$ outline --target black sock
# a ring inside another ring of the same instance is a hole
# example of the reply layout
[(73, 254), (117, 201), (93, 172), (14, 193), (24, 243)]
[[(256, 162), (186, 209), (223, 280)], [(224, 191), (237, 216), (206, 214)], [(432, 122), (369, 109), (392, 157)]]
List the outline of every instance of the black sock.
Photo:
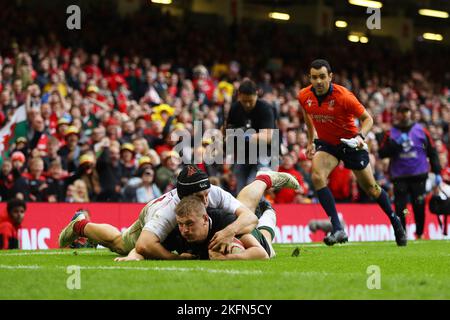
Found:
[(325, 187), (317, 191), (318, 198), (320, 203), (327, 214), (330, 218), (333, 228), (333, 232), (340, 230), (343, 230), (341, 223), (340, 223), (336, 208), (335, 201), (331, 192), (328, 187)]
[(386, 214), (390, 220), (392, 225), (395, 227), (399, 224), (400, 220), (396, 215), (392, 208), (392, 207), (391, 203), (387, 194), (384, 190), (381, 190), (380, 196), (376, 200), (379, 205)]

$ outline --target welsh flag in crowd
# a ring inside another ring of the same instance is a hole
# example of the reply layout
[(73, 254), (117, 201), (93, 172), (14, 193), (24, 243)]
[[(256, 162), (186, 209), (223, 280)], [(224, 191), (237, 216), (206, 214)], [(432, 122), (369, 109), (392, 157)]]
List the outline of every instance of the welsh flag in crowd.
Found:
[(0, 130), (0, 155), (3, 155), (7, 150), (8, 152), (9, 147), (17, 138), (22, 136), (26, 136), (27, 122), (26, 108), (24, 104), (23, 106), (18, 107), (15, 112), (11, 118)]

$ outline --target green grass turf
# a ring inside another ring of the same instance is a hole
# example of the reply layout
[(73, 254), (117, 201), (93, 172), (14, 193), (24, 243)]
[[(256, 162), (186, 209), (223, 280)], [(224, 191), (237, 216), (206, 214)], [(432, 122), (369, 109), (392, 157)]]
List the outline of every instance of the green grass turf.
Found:
[[(113, 262), (115, 254), (105, 250), (92, 250), (4, 251), (0, 253), (0, 299), (211, 299), (410, 299), (450, 299), (450, 241), (441, 241), (410, 241), (407, 247), (397, 247), (394, 242), (377, 242), (353, 243), (331, 247), (320, 244), (276, 245), (277, 257), (266, 261), (163, 261)], [(65, 268), (70, 265), (81, 266), (81, 290), (70, 290), (65, 286), (69, 275)], [(381, 271), (381, 289), (368, 290), (367, 285), (369, 265), (378, 265)], [(298, 257), (292, 257), (291, 253), (297, 246), (301, 249)]]

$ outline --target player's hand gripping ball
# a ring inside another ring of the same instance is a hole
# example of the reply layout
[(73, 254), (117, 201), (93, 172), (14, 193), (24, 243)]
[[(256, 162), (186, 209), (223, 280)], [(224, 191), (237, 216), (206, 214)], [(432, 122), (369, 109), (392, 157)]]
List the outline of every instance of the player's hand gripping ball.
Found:
[(233, 238), (233, 241), (228, 246), (228, 253), (235, 254), (241, 253), (241, 252), (245, 251), (245, 248), (243, 244), (239, 239), (235, 238)]

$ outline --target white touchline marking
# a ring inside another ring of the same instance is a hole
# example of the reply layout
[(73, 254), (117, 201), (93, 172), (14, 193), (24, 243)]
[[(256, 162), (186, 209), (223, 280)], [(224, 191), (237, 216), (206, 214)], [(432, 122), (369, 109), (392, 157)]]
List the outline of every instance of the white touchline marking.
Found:
[[(167, 271), (190, 272), (222, 273), (236, 275), (249, 275), (262, 274), (262, 270), (242, 270), (220, 269), (210, 269), (201, 267), (191, 268), (169, 267), (138, 267), (116, 266), (80, 266), (80, 269), (91, 270), (132, 270), (141, 271)], [(54, 268), (67, 270), (67, 266), (52, 266), (26, 265), (0, 265), (0, 269), (50, 269)]]
[[(291, 244), (287, 244), (275, 243), (275, 245), (280, 245), (282, 249), (283, 248), (290, 248), (302, 246), (307, 247), (327, 247), (325, 243), (303, 243)], [(362, 243), (344, 243), (346, 244), (342, 244), (342, 246), (355, 246), (362, 245)], [(367, 245), (374, 245), (371, 243), (364, 243)]]
[(43, 267), (36, 265), (18, 265), (14, 266), (10, 265), (0, 265), (0, 269), (40, 269)]
[[(396, 242), (393, 240), (388, 240), (386, 241), (375, 241), (365, 242), (367, 241), (350, 242), (343, 244), (338, 244), (338, 246), (344, 246), (342, 247), (351, 246), (371, 246), (390, 245)], [(282, 248), (292, 248), (301, 246), (306, 247), (328, 247), (323, 243), (299, 243), (295, 244), (295, 243), (286, 244), (278, 243), (273, 243), (276, 245), (281, 247)], [(408, 244), (412, 244), (417, 245), (429, 243), (437, 240), (426, 240), (427, 241), (409, 241)], [(445, 242), (447, 241), (438, 240), (436, 241), (440, 241)]]
[(102, 251), (96, 250), (77, 250), (73, 249), (75, 250), (57, 251), (50, 250), (46, 251), (33, 251), (25, 252), (5, 253), (0, 253), (0, 256), (20, 256), (39, 255), (74, 255), (74, 252), (79, 255), (86, 254), (91, 254), (100, 252)]
[(297, 276), (302, 277), (302, 276), (307, 277), (313, 276), (315, 277), (320, 276), (324, 277), (332, 275), (340, 274), (342, 273), (337, 272), (333, 273), (329, 272), (314, 272), (290, 271), (286, 271), (281, 273), (282, 276), (289, 276), (289, 277), (293, 276)]
[[(92, 254), (102, 252), (109, 252), (109, 250), (101, 247), (97, 249), (86, 250), (72, 249), (67, 249), (60, 251), (54, 251), (59, 249), (50, 249), (43, 251), (37, 251), (17, 252), (13, 253), (9, 252), (0, 252), (0, 256), (17, 256), (40, 255), (74, 255), (74, 253), (83, 255), (84, 254)], [(364, 241), (351, 242), (343, 244), (339, 244), (338, 246), (378, 246), (381, 244), (386, 244), (386, 245), (394, 243), (393, 239), (386, 241), (372, 241), (368, 242)], [(275, 246), (279, 246), (281, 248), (292, 248), (301, 246), (308, 247), (328, 247), (323, 243), (274, 243)], [(409, 244), (419, 245), (428, 243), (436, 241), (437, 242), (450, 243), (450, 240), (442, 239), (432, 239), (434, 240), (416, 241), (409, 241)]]
[(286, 244), (274, 243), (274, 245), (278, 245), (282, 247), (280, 248), (292, 248), (301, 246), (314, 247), (319, 247), (326, 246), (323, 242), (323, 244), (316, 243), (318, 244), (309, 243), (305, 243), (291, 244)]
[[(263, 272), (260, 270), (242, 270), (220, 269), (212, 269), (200, 267), (193, 268), (177, 267), (139, 267), (117, 266), (80, 266), (80, 269), (95, 270), (128, 270), (151, 271), (169, 271), (192, 272), (200, 272), (215, 273), (238, 274), (236, 275), (243, 274), (247, 275), (252, 274), (260, 274)], [(64, 266), (55, 266), (58, 268), (67, 268)]]
[[(196, 272), (217, 273), (221, 273), (235, 275), (259, 275), (263, 273), (261, 270), (242, 270), (220, 269), (210, 269), (202, 267), (191, 268), (169, 267), (139, 267), (117, 266), (78, 266), (83, 270), (107, 270), (150, 271), (167, 271), (171, 272), (175, 271), (180, 272)], [(317, 272), (293, 271), (286, 271), (278, 274), (282, 276), (297, 277), (325, 277), (333, 275), (342, 274), (338, 272), (327, 272), (321, 271)], [(67, 266), (55, 266), (23, 265), (0, 265), (0, 269), (6, 269), (10, 270), (19, 269), (50, 269), (54, 268), (63, 270), (67, 270)], [(358, 276), (360, 274), (354, 273), (345, 273), (348, 275)], [(275, 272), (265, 272), (265, 274), (272, 274)]]

